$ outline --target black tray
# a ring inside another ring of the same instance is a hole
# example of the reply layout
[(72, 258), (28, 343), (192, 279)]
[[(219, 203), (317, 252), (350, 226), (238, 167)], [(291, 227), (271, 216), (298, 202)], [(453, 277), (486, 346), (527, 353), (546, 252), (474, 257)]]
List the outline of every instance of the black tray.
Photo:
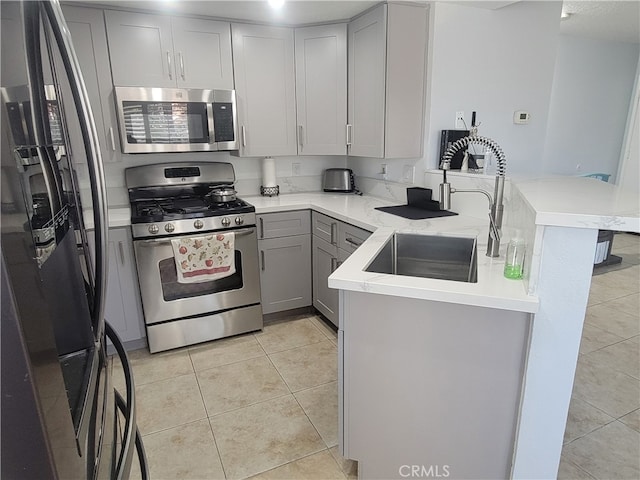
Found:
[(408, 205), (402, 205), (398, 206), (376, 207), (374, 209), (412, 220), (418, 220), (450, 216), (458, 215), (457, 213), (444, 210), (428, 210)]

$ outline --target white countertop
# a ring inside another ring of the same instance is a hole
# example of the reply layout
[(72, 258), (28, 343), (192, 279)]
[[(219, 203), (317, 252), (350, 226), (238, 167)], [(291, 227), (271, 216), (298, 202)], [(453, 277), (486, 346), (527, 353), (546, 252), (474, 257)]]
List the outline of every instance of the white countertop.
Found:
[(525, 200), (536, 213), (536, 225), (544, 225), (635, 232), (640, 232), (640, 197), (637, 193), (622, 189), (614, 185), (593, 178), (581, 177), (557, 176), (533, 179), (513, 179), (512, 181), (520, 192)]
[[(422, 220), (410, 220), (376, 210), (378, 206), (398, 205), (393, 201), (369, 196), (341, 195), (323, 193), (284, 194), (276, 197), (242, 197), (255, 206), (257, 214), (310, 208), (343, 221), (374, 232), (329, 278), (329, 286), (333, 288), (494, 308), (535, 313), (539, 307), (537, 298), (526, 294), (524, 283), (519, 280), (510, 280), (503, 277), (504, 258), (485, 257), (488, 233), (488, 220), (462, 215)], [(373, 258), (395, 231), (439, 235), (450, 235), (478, 237), (478, 283), (470, 283), (373, 273), (364, 271)]]

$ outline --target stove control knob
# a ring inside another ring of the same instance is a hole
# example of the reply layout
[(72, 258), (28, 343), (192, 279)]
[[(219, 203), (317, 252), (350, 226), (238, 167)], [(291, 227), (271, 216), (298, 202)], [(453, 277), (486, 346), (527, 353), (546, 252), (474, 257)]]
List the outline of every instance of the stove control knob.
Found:
[(228, 227), (231, 223), (230, 219), (228, 217), (224, 217), (221, 219), (221, 223), (224, 227)]
[(171, 223), (167, 223), (164, 228), (167, 233), (171, 233), (175, 230), (175, 226)]
[(202, 229), (204, 225), (204, 224), (201, 219), (196, 219), (194, 223), (194, 227), (197, 229)]
[(235, 218), (235, 224), (237, 225), (241, 225), (245, 222), (244, 221), (243, 217), (239, 216)]
[(148, 228), (149, 233), (153, 234), (157, 234), (159, 231), (159, 227), (155, 224), (151, 224)]

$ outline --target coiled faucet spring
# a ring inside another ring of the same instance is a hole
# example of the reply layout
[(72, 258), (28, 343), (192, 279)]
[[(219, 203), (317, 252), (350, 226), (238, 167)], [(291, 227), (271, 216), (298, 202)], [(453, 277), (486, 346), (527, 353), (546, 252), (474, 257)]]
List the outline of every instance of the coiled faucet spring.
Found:
[(500, 146), (493, 140), (489, 138), (475, 135), (469, 135), (458, 140), (451, 144), (449, 148), (445, 152), (442, 158), (441, 168), (444, 170), (450, 169), (450, 165), (453, 155), (461, 149), (473, 143), (483, 145), (492, 151), (496, 157), (497, 161), (497, 176), (505, 177), (506, 171), (506, 157)]

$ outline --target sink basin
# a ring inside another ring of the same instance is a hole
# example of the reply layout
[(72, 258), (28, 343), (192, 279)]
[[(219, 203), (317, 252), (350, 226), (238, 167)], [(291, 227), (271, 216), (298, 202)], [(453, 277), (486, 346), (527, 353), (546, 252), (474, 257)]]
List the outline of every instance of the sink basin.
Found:
[(395, 233), (364, 271), (371, 272), (407, 276), (440, 279), (455, 281), (477, 283), (477, 257), (476, 238), (400, 233)]

